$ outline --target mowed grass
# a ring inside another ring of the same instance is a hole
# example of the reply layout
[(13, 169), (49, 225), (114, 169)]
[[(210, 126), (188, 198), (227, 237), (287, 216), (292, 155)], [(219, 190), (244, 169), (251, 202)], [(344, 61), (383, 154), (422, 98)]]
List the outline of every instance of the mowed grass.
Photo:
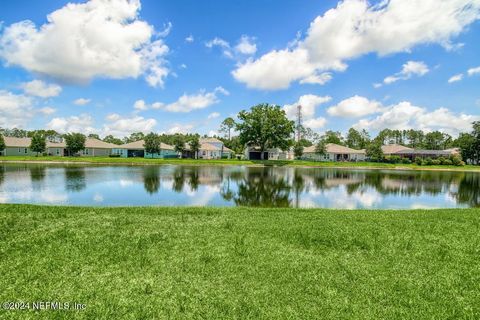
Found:
[(84, 311), (0, 311), (0, 319), (74, 318), (85, 319), (313, 319), (480, 319), (480, 209), (416, 211), (365, 211), (223, 208), (99, 208), (2, 205), (0, 209), (0, 301), (67, 301), (87, 304)]
[(433, 166), (419, 166), (415, 164), (398, 164), (367, 162), (324, 162), (300, 160), (293, 160), (289, 161), (283, 160), (248, 160), (226, 159), (213, 159), (209, 160), (197, 159), (162, 159), (140, 158), (91, 157), (81, 157), (33, 156), (4, 156), (0, 158), (0, 162), (52, 162), (75, 163), (109, 164), (144, 165), (205, 165), (209, 166), (214, 165), (218, 165), (222, 166), (229, 165), (258, 166), (287, 166), (314, 167), (347, 168), (386, 169), (419, 170), (437, 170), (460, 171), (480, 171), (480, 166), (471, 165), (461, 166), (447, 166), (441, 165)]

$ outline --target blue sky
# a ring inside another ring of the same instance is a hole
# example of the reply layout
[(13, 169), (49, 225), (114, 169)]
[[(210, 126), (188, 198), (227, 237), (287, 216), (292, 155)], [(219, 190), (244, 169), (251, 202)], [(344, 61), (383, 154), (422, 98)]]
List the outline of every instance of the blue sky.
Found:
[(363, 0), (327, 1), (298, 0), (220, 1), (177, 1), (129, 0), (53, 1), (18, 0), (2, 3), (0, 17), (0, 127), (51, 128), (61, 132), (76, 131), (123, 136), (135, 131), (215, 133), (224, 118), (262, 102), (281, 105), (292, 118), (296, 104), (302, 103), (306, 125), (319, 132), (331, 129), (344, 132), (352, 126), (374, 133), (383, 128), (406, 129), (443, 130), (454, 135), (461, 131), (468, 131), (470, 122), (480, 119), (480, 0), (394, 0), (369, 3)]

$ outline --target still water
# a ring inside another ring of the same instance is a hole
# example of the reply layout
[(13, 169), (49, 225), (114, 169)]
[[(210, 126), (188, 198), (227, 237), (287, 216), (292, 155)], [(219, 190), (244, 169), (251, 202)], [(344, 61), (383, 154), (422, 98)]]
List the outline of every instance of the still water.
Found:
[(422, 172), (382, 170), (348, 170), (309, 168), (268, 167), (264, 168), (233, 166), (224, 167), (214, 166), (177, 166), (173, 165), (155, 166), (94, 166), (26, 164), (0, 164), (0, 203), (67, 204), (72, 205), (119, 206), (240, 206), (282, 207), (365, 208), (435, 208), (480, 207), (480, 173), (426, 171)]

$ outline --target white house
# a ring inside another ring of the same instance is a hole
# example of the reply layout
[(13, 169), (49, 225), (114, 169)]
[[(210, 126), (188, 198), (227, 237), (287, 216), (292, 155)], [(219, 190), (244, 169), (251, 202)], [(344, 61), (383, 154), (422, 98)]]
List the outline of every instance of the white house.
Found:
[(304, 152), (302, 158), (306, 160), (323, 161), (365, 161), (366, 157), (366, 153), (365, 150), (359, 150), (353, 149), (343, 146), (336, 144), (331, 143), (326, 145), (326, 153), (321, 155), (315, 152), (316, 145), (310, 147), (304, 148)]

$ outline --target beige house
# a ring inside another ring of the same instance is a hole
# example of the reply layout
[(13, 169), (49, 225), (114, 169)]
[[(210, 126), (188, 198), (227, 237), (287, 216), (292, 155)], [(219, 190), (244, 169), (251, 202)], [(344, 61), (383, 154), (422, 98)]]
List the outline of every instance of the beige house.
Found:
[[(198, 153), (198, 159), (212, 159), (231, 158), (233, 154), (233, 151), (226, 147), (222, 141), (216, 138), (207, 138), (199, 138), (200, 146)], [(187, 158), (195, 158), (195, 155), (190, 151), (190, 147), (188, 143), (185, 146), (186, 153), (185, 151), (182, 157)]]
[(315, 150), (316, 146), (315, 145), (305, 148), (303, 154), (302, 159), (308, 160), (321, 161), (365, 161), (366, 157), (366, 150), (358, 150), (350, 148), (336, 144), (331, 143), (326, 145), (326, 153), (322, 155), (316, 153)]
[[(278, 148), (269, 148), (263, 152), (263, 160), (294, 160), (294, 153), (292, 147), (288, 150), (282, 150)], [(251, 160), (262, 160), (262, 155), (259, 147), (254, 147), (250, 146), (250, 147), (245, 148), (245, 152), (244, 155), (246, 159)]]
[(445, 150), (432, 150), (414, 149), (401, 145), (393, 144), (391, 145), (386, 145), (382, 146), (382, 150), (385, 156), (396, 156), (409, 159), (413, 161), (417, 158), (436, 158), (443, 157), (447, 158), (453, 155), (459, 155), (459, 151), (458, 148), (449, 149)]

